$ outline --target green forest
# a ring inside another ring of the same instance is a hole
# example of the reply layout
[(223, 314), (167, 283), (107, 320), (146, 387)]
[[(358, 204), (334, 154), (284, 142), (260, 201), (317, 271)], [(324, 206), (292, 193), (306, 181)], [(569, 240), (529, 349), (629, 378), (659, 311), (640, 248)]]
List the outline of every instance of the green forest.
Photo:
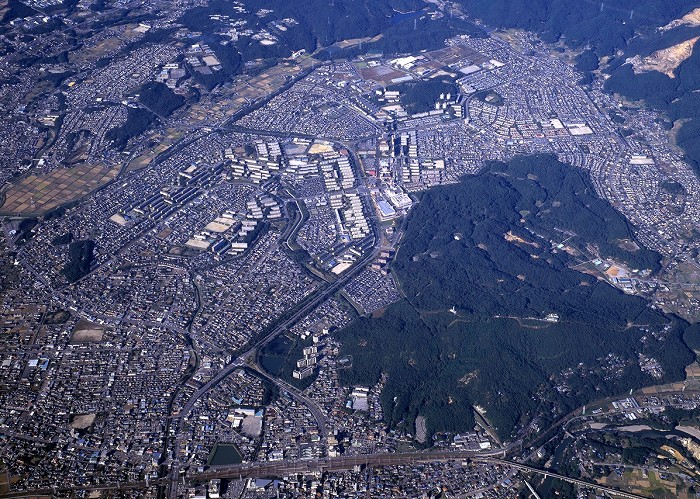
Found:
[(111, 142), (113, 147), (120, 150), (125, 148), (129, 140), (140, 135), (150, 128), (150, 126), (157, 121), (156, 115), (144, 109), (129, 107), (126, 122), (122, 125), (108, 130), (104, 137)]
[[(473, 36), (485, 36), (483, 31), (475, 25), (460, 19), (447, 17), (432, 19), (429, 13), (435, 9), (423, 0), (364, 0), (360, 3), (354, 0), (283, 2), (279, 0), (249, 0), (244, 3), (249, 12), (245, 14), (238, 12), (232, 3), (221, 0), (211, 0), (204, 6), (195, 7), (186, 11), (180, 20), (189, 30), (212, 34), (212, 27), (223, 27), (224, 21), (211, 20), (210, 16), (215, 14), (229, 16), (245, 20), (250, 28), (263, 28), (271, 21), (292, 18), (299, 23), (283, 31), (273, 30), (279, 41), (273, 45), (262, 45), (249, 37), (243, 36), (233, 44), (216, 35), (203, 35), (202, 40), (210, 45), (222, 62), (224, 73), (219, 72), (205, 76), (194, 73), (195, 78), (210, 88), (223, 82), (226, 78), (239, 73), (243, 70), (243, 63), (254, 60), (272, 60), (290, 56), (293, 51), (303, 49), (310, 53), (320, 50), (316, 55), (317, 59), (347, 58), (366, 53), (408, 53), (426, 49), (443, 48), (445, 39), (460, 34), (469, 34)], [(344, 49), (333, 46), (338, 41), (366, 37), (372, 37), (382, 34), (380, 40)], [(273, 11), (261, 16), (256, 14), (261, 8)]]
[[(389, 426), (407, 425), (409, 431), (417, 414), (426, 416), (430, 431), (464, 431), (473, 427), (472, 406), (478, 405), (486, 410), (486, 417), (505, 438), (536, 415), (548, 420), (596, 399), (659, 382), (641, 371), (636, 360), (640, 352), (657, 359), (664, 368), (664, 381), (679, 380), (694, 356), (682, 340), (687, 324), (650, 308), (644, 299), (628, 295), (590, 276), (568, 268), (572, 257), (553, 248), (548, 239), (560, 240), (567, 237), (598, 246), (603, 255), (613, 256), (641, 269), (658, 270), (659, 255), (647, 250), (625, 251), (614, 243), (620, 239), (634, 239), (630, 225), (606, 202), (597, 198), (586, 173), (544, 155), (517, 158), (508, 163), (491, 163), (484, 173), (463, 179), (459, 184), (427, 190), (410, 216), (403, 242), (396, 256), (394, 271), (407, 298), (389, 307), (381, 317), (359, 319), (339, 333), (343, 355), (353, 355), (353, 368), (341, 372), (344, 384), (374, 384), (383, 370), (389, 377), (381, 399)], [(575, 375), (567, 377), (567, 390), (560, 392), (553, 387), (569, 368)], [(550, 313), (559, 314), (558, 324), (523, 319), (529, 317), (541, 318)], [(605, 359), (616, 358), (620, 376), (610, 376)], [(504, 236), (508, 231), (535, 245), (510, 242)]]
[(68, 247), (68, 261), (62, 271), (67, 280), (72, 283), (87, 275), (90, 271), (94, 256), (93, 252), (95, 247), (94, 241), (90, 240), (78, 240), (70, 243)]
[(527, 0), (458, 0), (465, 11), (492, 27), (519, 28), (538, 33), (545, 42), (556, 42), (562, 40), (570, 46), (578, 48), (588, 46), (599, 56), (610, 55), (626, 47), (637, 31), (650, 31), (684, 15), (700, 4), (698, 0), (607, 0), (603, 2), (593, 0), (575, 1)]
[(433, 110), (436, 102), (439, 98), (441, 94), (451, 94), (452, 99), (456, 98), (459, 89), (451, 78), (435, 78), (435, 79), (411, 81), (388, 87), (387, 90), (397, 90), (401, 92), (400, 101), (405, 110), (410, 114), (425, 112)]
[(185, 103), (185, 98), (174, 93), (169, 87), (162, 83), (158, 82), (148, 82), (139, 89), (139, 101), (159, 116), (164, 118), (170, 115)]

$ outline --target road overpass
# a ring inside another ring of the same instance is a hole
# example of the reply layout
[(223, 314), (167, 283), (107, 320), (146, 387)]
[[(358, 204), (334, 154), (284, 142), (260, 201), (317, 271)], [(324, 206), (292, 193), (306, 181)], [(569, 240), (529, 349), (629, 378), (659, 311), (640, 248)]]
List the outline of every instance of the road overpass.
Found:
[(482, 458), (479, 460), (500, 464), (514, 468), (524, 472), (534, 473), (568, 482), (579, 486), (591, 488), (604, 493), (618, 497), (630, 499), (649, 499), (644, 496), (632, 493), (622, 491), (601, 485), (596, 483), (569, 477), (564, 475), (506, 460), (495, 458)]

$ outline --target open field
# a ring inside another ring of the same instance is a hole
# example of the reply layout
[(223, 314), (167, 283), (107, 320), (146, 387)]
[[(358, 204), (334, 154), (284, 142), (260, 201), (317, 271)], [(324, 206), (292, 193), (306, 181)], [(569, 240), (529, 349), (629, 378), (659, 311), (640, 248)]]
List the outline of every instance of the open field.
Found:
[(244, 76), (238, 77), (233, 85), (227, 91), (226, 95), (222, 95), (215, 103), (207, 102), (201, 102), (193, 105), (187, 112), (187, 121), (191, 123), (203, 122), (214, 116), (223, 121), (228, 119), (252, 102), (262, 99), (277, 91), (293, 78), (318, 62), (309, 56), (303, 56), (293, 60), (283, 61), (260, 74), (252, 76)]
[(691, 497), (686, 487), (684, 487), (681, 479), (674, 474), (669, 473), (664, 475), (663, 480), (657, 471), (648, 470), (646, 474), (640, 469), (627, 469), (621, 476), (614, 472), (598, 481), (607, 486), (627, 491), (649, 497), (664, 498), (687, 498)]
[(359, 63), (355, 65), (363, 78), (377, 82), (378, 82), (385, 86), (391, 85), (396, 80), (406, 77), (408, 73), (386, 66), (380, 65), (368, 67), (363, 63)]
[(334, 45), (342, 49), (359, 45), (361, 43), (373, 43), (379, 41), (383, 36), (383, 34), (379, 34), (373, 37), (366, 37), (350, 39), (342, 40), (335, 43)]
[(119, 168), (109, 169), (102, 165), (82, 165), (67, 169), (58, 169), (44, 175), (31, 175), (10, 184), (3, 191), (4, 201), (0, 209), (0, 214), (8, 216), (19, 216), (40, 215), (59, 206), (78, 199), (86, 195), (115, 178), (119, 172)]
[(92, 425), (96, 417), (96, 414), (82, 414), (76, 415), (72, 418), (70, 425), (71, 428), (80, 429), (85, 429)]
[(71, 61), (80, 64), (97, 60), (115, 53), (129, 43), (139, 38), (142, 34), (138, 24), (132, 23), (126, 25), (117, 27), (113, 33), (116, 35), (94, 42), (90, 39), (87, 40), (86, 46), (83, 50), (75, 52), (71, 57)]
[(0, 470), (0, 494), (4, 494), (9, 492), (10, 490), (10, 482), (8, 474), (6, 470), (2, 470), (1, 472)]
[(465, 60), (471, 62), (471, 64), (481, 64), (490, 60), (487, 56), (468, 47), (464, 46), (452, 46), (426, 53), (433, 60), (439, 61), (442, 65), (447, 66), (454, 64), (463, 64)]
[(102, 41), (91, 47), (79, 52), (75, 58), (77, 63), (84, 63), (84, 62), (97, 60), (107, 55), (112, 52), (117, 50), (123, 46), (123, 42), (118, 38), (108, 38)]
[(159, 155), (164, 152), (179, 140), (186, 134), (182, 131), (179, 131), (173, 128), (168, 128), (164, 133), (156, 132), (149, 136), (148, 141), (153, 141), (159, 144), (155, 147), (147, 150), (132, 160), (131, 160), (126, 169), (126, 171), (138, 170), (146, 167)]
[(71, 336), (71, 341), (75, 343), (96, 343), (101, 341), (104, 335), (105, 328), (96, 324), (91, 323), (85, 320), (80, 320), (76, 326)]

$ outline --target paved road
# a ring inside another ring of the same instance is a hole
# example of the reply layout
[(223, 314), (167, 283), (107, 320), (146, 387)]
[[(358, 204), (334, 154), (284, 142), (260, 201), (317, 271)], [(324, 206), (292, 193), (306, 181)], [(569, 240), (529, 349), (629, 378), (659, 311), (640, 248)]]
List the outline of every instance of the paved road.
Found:
[[(361, 465), (382, 466), (401, 465), (417, 463), (457, 461), (473, 461), (501, 465), (528, 473), (540, 474), (585, 487), (592, 488), (610, 495), (631, 499), (648, 499), (643, 496), (622, 491), (601, 485), (495, 457), (503, 451), (474, 452), (470, 451), (415, 451), (417, 452), (375, 454), (308, 460), (259, 462), (223, 467), (191, 475), (186, 478), (186, 482), (204, 482), (214, 478), (247, 478), (278, 477), (298, 473), (349, 470)], [(12, 498), (39, 495), (63, 494), (80, 491), (114, 491), (143, 490), (152, 485), (167, 485), (173, 482), (169, 479), (161, 479), (150, 482), (140, 481), (129, 483), (117, 483), (80, 487), (58, 487), (47, 489), (14, 492), (1, 495), (0, 498)]]
[(456, 452), (434, 451), (421, 452), (417, 451), (405, 453), (385, 453), (314, 459), (310, 460), (276, 461), (259, 462), (223, 467), (192, 475), (187, 478), (192, 481), (205, 481), (215, 478), (280, 477), (296, 473), (351, 470), (356, 466), (368, 465), (375, 466), (386, 466), (417, 463), (474, 459), (478, 457), (494, 455), (496, 451), (481, 454), (477, 452), (465, 451)]
[[(379, 251), (379, 240), (375, 237), (375, 248), (361, 260), (357, 264), (354, 268), (336, 281), (317, 291), (317, 295), (288, 318), (276, 326), (272, 331), (262, 338), (251, 348), (225, 367), (213, 378), (197, 390), (184, 405), (177, 418), (186, 417), (198, 399), (237, 369), (251, 364), (259, 374), (289, 393), (294, 398), (309, 408), (316, 419), (322, 438), (325, 438), (326, 426), (326, 419), (315, 403), (286, 383), (262, 373), (260, 369), (255, 367), (255, 357), (258, 349), (271, 341), (280, 334), (286, 331), (296, 322), (307, 315), (327, 299), (331, 297), (378, 255)], [(174, 498), (177, 493), (177, 478), (179, 474), (179, 461), (175, 460), (172, 464), (170, 475), (172, 485), (169, 496)], [(180, 439), (176, 439), (173, 447), (174, 457), (179, 455)]]
[(188, 477), (193, 481), (205, 481), (215, 478), (283, 477), (290, 474), (316, 472), (349, 470), (361, 465), (384, 466), (444, 461), (465, 460), (497, 464), (525, 472), (539, 474), (565, 481), (577, 485), (594, 489), (615, 496), (632, 499), (647, 499), (643, 496), (626, 492), (592, 482), (574, 478), (507, 460), (497, 458), (492, 456), (498, 455), (502, 451), (476, 452), (464, 451), (456, 452), (434, 451), (405, 453), (364, 455), (301, 461), (286, 461), (260, 462), (215, 469)]
[(543, 475), (547, 477), (551, 477), (577, 485), (594, 489), (614, 496), (632, 499), (649, 499), (644, 496), (632, 493), (624, 492), (613, 488), (600, 485), (599, 484), (565, 476), (560, 474), (510, 461), (494, 458), (485, 458), (486, 461), (500, 464), (527, 472), (532, 472)]
[[(194, 393), (186, 403), (178, 415), (178, 419), (187, 416), (198, 399), (208, 391), (240, 367), (248, 366), (256, 371), (259, 375), (288, 393), (296, 400), (309, 408), (316, 421), (322, 441), (327, 439), (327, 418), (315, 402), (304, 395), (286, 382), (270, 376), (263, 371), (257, 364), (256, 359), (258, 350), (279, 335), (286, 331), (299, 320), (306, 316), (326, 300), (335, 294), (377, 257), (381, 246), (381, 237), (373, 223), (373, 248), (348, 271), (341, 277), (317, 291), (315, 296), (304, 304), (288, 318), (279, 323), (273, 330), (255, 343), (251, 348), (229, 364), (213, 378)], [(178, 436), (173, 443), (173, 455), (175, 459), (172, 463), (169, 480), (171, 484), (168, 496), (175, 499), (177, 492), (177, 478), (180, 472), (180, 464), (177, 459), (180, 447), (180, 440)], [(353, 153), (352, 163), (357, 177), (362, 186), (363, 172), (359, 170), (359, 163)], [(372, 213), (371, 204), (368, 193), (361, 194), (361, 198), (367, 213)]]

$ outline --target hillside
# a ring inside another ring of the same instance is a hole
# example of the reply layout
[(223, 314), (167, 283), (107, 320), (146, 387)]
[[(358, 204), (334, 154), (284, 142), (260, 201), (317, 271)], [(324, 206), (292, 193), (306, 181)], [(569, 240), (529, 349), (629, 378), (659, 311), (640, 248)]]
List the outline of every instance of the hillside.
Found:
[[(472, 406), (479, 405), (504, 437), (536, 416), (546, 421), (597, 398), (664, 381), (681, 379), (693, 356), (681, 340), (686, 324), (650, 308), (643, 298), (627, 295), (590, 275), (569, 268), (577, 261), (566, 251), (559, 251), (557, 242), (568, 239), (568, 245), (595, 245), (604, 256), (612, 256), (633, 266), (652, 270), (658, 268), (658, 255), (642, 248), (631, 252), (615, 244), (621, 239), (634, 240), (629, 224), (606, 202), (597, 197), (586, 174), (547, 156), (533, 156), (490, 165), (487, 171), (455, 185), (429, 190), (411, 214), (402, 247), (397, 254), (394, 269), (407, 299), (389, 307), (380, 318), (358, 320), (339, 334), (345, 354), (353, 355), (353, 368), (344, 372), (344, 382), (374, 384), (383, 370), (389, 376), (383, 395), (385, 417), (392, 427), (407, 422), (409, 430), (416, 415), (425, 415), (431, 431), (464, 431), (470, 429)], [(663, 367), (663, 379), (656, 379), (640, 370), (639, 354), (655, 359)], [(559, 321), (542, 320), (549, 314), (558, 314)]]

